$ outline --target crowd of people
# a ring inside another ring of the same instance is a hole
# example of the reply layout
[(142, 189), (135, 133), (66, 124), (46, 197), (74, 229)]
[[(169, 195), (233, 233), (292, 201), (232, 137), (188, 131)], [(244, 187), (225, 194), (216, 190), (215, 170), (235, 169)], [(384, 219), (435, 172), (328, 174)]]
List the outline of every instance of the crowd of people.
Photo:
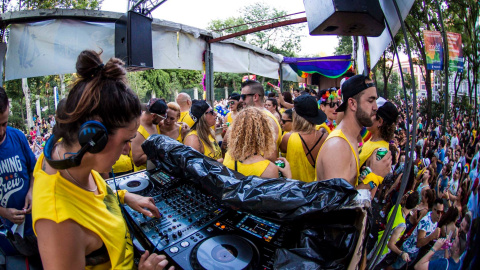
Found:
[[(477, 229), (479, 208), (478, 187), (480, 135), (473, 117), (461, 111), (446, 121), (446, 127), (442, 126), (443, 117), (428, 120), (417, 112), (417, 126), (412, 126), (413, 106), (398, 100), (392, 102), (378, 96), (374, 82), (368, 76), (358, 75), (344, 79), (338, 89), (280, 91), (278, 87), (270, 95), (266, 93), (261, 83), (249, 79), (242, 84), (241, 93), (233, 93), (228, 98), (211, 105), (203, 100), (192, 100), (188, 94), (180, 93), (172, 103), (154, 97), (144, 105), (129, 87), (122, 62), (114, 58), (103, 64), (99, 54), (93, 51), (83, 51), (77, 59), (78, 81), (73, 85), (67, 98), (60, 102), (55, 117), (38, 121), (27, 135), (8, 126), (9, 103), (5, 91), (0, 88), (0, 174), (4, 191), (1, 195), (0, 215), (3, 223), (11, 232), (10, 242), (26, 257), (39, 252), (44, 268), (55, 269), (75, 265), (81, 268), (96, 266), (100, 269), (131, 268), (133, 264), (132, 244), (119, 207), (122, 202), (145, 215), (158, 217), (159, 213), (152, 199), (122, 191), (113, 194), (103, 180), (108, 177), (146, 169), (147, 158), (140, 145), (152, 134), (163, 134), (246, 176), (254, 175), (266, 178), (284, 177), (309, 182), (340, 178), (358, 190), (362, 189), (370, 191), (374, 216), (378, 216), (379, 224), (371, 230), (367, 247), (369, 261), (378, 269), (467, 269), (476, 258), (472, 251), (477, 240), (474, 233)], [(146, 253), (140, 259), (139, 269), (163, 269), (168, 263), (165, 256)], [(380, 248), (380, 240), (385, 233), (385, 226), (393, 218), (393, 225), (384, 248)], [(417, 138), (413, 156), (407, 151), (415, 130)], [(399, 193), (403, 178), (407, 181), (405, 192)], [(401, 202), (394, 216), (393, 210), (399, 197)], [(20, 235), (15, 224), (25, 224)], [(229, 111), (223, 117), (218, 112)], [(411, 170), (405, 170), (411, 160)]]

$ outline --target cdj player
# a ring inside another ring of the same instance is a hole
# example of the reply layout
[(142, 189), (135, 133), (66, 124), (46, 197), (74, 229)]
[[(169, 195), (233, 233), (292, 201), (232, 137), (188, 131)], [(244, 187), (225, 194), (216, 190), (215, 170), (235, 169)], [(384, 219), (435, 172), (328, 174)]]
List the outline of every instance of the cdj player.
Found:
[(236, 211), (224, 206), (213, 197), (207, 194), (194, 184), (169, 175), (163, 171), (156, 171), (152, 173), (141, 171), (106, 181), (113, 190), (122, 189), (144, 196), (152, 196), (162, 216), (158, 219), (145, 216), (125, 205), (126, 219), (132, 224), (133, 234), (145, 249), (166, 254), (169, 259), (177, 268), (188, 269), (273, 269), (273, 257), (277, 248), (283, 247), (287, 248), (294, 244), (289, 240), (296, 238), (291, 236), (292, 229), (288, 226), (270, 221), (248, 213)]

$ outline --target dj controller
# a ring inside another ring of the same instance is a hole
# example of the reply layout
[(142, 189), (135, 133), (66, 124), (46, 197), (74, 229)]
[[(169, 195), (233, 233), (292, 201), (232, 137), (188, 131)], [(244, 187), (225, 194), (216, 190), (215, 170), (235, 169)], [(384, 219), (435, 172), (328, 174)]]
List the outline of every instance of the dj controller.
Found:
[(162, 171), (151, 173), (141, 171), (106, 181), (113, 190), (122, 189), (144, 196), (152, 197), (161, 214), (161, 218), (151, 218), (137, 212), (129, 207), (125, 206), (126, 219), (131, 225), (134, 235), (144, 248), (157, 253), (166, 254), (169, 259), (177, 268), (186, 269), (273, 269), (273, 257), (277, 248), (292, 246), (292, 230), (290, 226), (273, 222), (245, 212), (236, 211), (222, 205), (218, 200), (202, 191), (199, 187), (189, 181), (174, 177)]

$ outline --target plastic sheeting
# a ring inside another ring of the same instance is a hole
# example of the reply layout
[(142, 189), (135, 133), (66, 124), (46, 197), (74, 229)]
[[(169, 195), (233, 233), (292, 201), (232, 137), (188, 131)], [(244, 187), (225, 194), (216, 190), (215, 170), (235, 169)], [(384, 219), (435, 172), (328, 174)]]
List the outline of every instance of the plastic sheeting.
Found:
[(207, 192), (232, 208), (247, 212), (284, 223), (294, 224), (300, 233), (295, 247), (290, 249), (279, 249), (274, 259), (276, 268), (293, 268), (297, 269), (301, 266), (310, 269), (343, 269), (347, 267), (354, 252), (360, 233), (354, 224), (356, 220), (356, 210), (344, 207), (352, 204), (357, 192), (348, 182), (342, 179), (332, 179), (324, 181), (307, 183), (295, 180), (282, 178), (274, 179), (266, 179), (254, 176), (245, 176), (226, 167), (214, 160), (205, 156), (191, 148), (163, 135), (152, 135), (142, 144), (142, 148), (150, 161), (158, 168), (163, 169), (175, 176), (190, 180), (198, 184)]

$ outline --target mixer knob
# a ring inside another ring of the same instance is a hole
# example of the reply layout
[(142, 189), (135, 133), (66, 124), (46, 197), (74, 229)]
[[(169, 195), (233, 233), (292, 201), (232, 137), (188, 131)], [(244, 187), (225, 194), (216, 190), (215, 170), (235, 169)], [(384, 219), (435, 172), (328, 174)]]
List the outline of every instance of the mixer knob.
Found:
[(192, 222), (192, 218), (190, 216), (188, 219), (188, 222)]
[(182, 231), (178, 231), (178, 236), (181, 237), (182, 235)]
[(172, 233), (172, 238), (175, 240), (177, 237), (178, 236), (174, 233), (173, 235)]

